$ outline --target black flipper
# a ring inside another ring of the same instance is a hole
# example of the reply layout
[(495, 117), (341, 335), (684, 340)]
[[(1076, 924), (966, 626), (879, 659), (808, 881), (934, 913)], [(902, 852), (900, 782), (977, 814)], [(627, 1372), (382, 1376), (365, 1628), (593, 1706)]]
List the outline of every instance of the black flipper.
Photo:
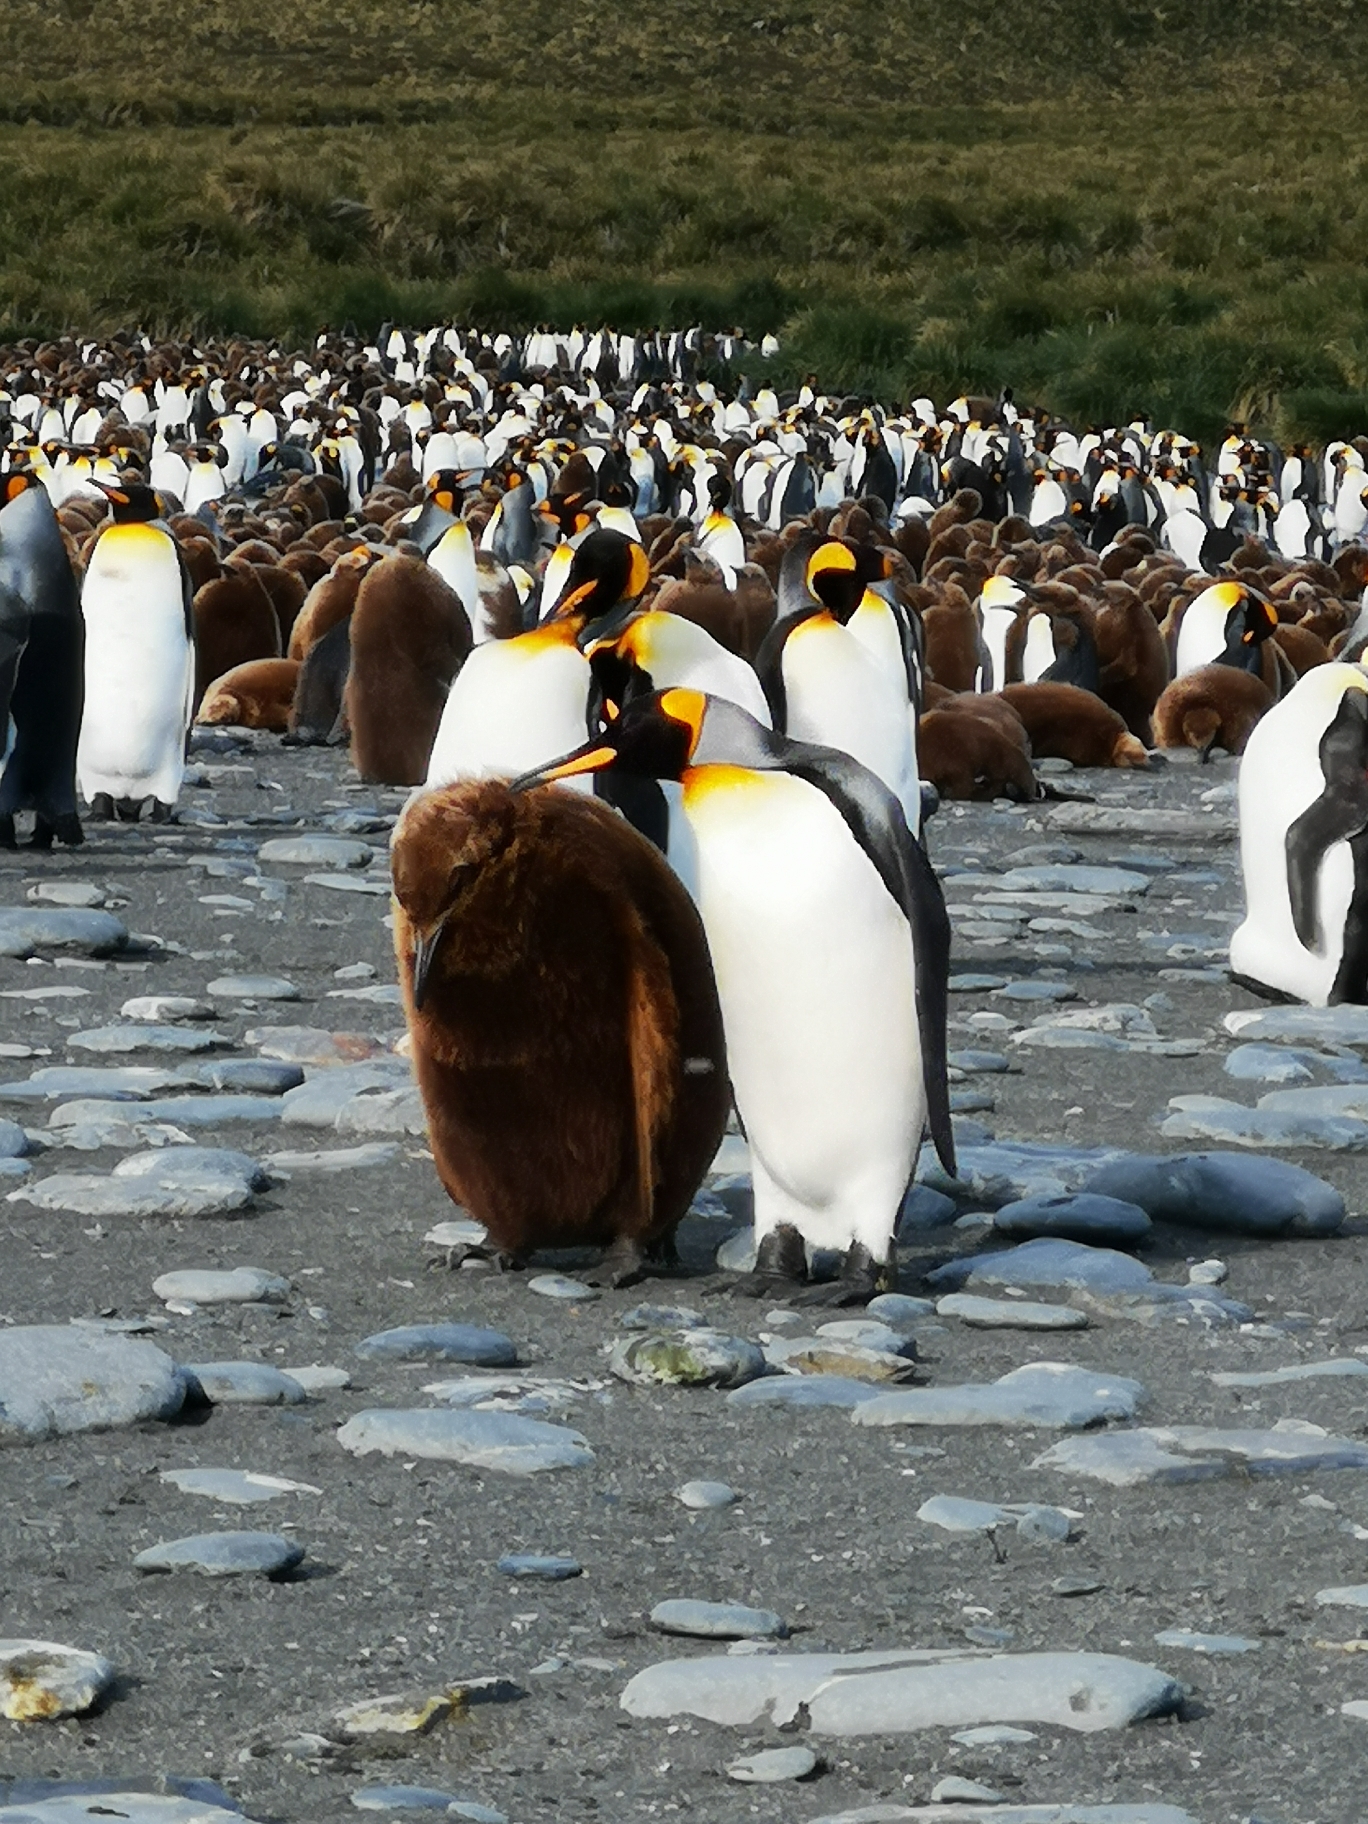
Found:
[(785, 645), (790, 635), (801, 622), (826, 610), (819, 604), (798, 611), (776, 622), (765, 635), (757, 652), (754, 665), (771, 714), (774, 729), (782, 734), (787, 728), (787, 700), (782, 666)]
[[(1322, 736), (1319, 749), (1320, 764), (1327, 789), (1288, 828), (1284, 839), (1290, 907), (1298, 939), (1308, 951), (1320, 951), (1323, 941), (1316, 899), (1321, 865), (1330, 846), (1362, 836), (1368, 824), (1368, 692), (1353, 689), (1345, 691), (1335, 715)], [(1359, 899), (1357, 856), (1354, 904)]]

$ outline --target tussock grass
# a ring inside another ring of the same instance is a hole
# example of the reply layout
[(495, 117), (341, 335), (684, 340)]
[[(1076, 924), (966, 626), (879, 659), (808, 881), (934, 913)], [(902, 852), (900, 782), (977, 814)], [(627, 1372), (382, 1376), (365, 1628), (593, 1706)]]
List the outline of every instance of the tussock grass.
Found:
[(1368, 157), (1356, 106), (1368, 63), (1355, 0), (1199, 0), (1100, 10), (1089, 0), (1006, 0), (975, 18), (919, 0), (673, 5), (644, 16), (621, 0), (513, 9), (428, 0), (388, 9), (352, 0), (240, 1), (229, 13), (146, 0), (8, 0), (5, 32), (13, 47), (0, 106), (0, 337), (127, 326), (303, 337), (325, 322), (468, 318), (499, 327), (604, 319), (629, 328), (696, 318), (781, 333), (780, 380), (814, 369), (833, 388), (943, 397), (1005, 385), (1083, 420), (1142, 411), (1209, 437), (1230, 414), (1252, 417), (1283, 436), (1363, 430), (1368, 399)]

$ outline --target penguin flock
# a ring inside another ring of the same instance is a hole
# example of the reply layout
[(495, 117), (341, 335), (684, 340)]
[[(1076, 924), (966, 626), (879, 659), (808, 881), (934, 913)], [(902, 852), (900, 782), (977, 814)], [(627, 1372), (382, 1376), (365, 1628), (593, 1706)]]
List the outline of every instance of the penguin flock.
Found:
[(734, 1104), (754, 1161), (757, 1291), (806, 1279), (816, 1249), (841, 1254), (839, 1281), (811, 1295), (855, 1301), (890, 1283), (897, 1216), (925, 1134), (953, 1171), (945, 1060), (949, 928), (924, 829), (940, 798), (1041, 797), (1034, 761), (1147, 768), (1164, 747), (1240, 753), (1248, 912), (1231, 966), (1256, 986), (1312, 1000), (1368, 998), (1368, 671), (1368, 438), (1284, 452), (1233, 424), (1215, 452), (1142, 421), (1081, 431), (1003, 395), (901, 405), (749, 382), (777, 348), (728, 337), (385, 328), (375, 340), (326, 332), (302, 352), (250, 342), (58, 341), (0, 348), (0, 676), (8, 733), (0, 790), (0, 843), (30, 814), (34, 846), (81, 841), (78, 795), (97, 819), (173, 816), (192, 722), (265, 728), (295, 744), (346, 744), (362, 778), (415, 789), (393, 839), (396, 953), (439, 1177), (510, 1260), (576, 1239), (603, 1245), (614, 1278), (668, 1248)]

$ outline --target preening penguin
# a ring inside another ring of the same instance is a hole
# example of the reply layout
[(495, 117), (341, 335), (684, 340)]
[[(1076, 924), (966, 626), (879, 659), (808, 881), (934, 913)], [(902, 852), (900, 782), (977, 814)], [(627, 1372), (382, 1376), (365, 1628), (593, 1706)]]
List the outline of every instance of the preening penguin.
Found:
[(1212, 584), (1170, 616), (1168, 630), (1173, 643), (1173, 674), (1175, 679), (1204, 664), (1222, 663), (1257, 672), (1260, 668), (1258, 647), (1274, 632), (1278, 623), (1276, 611), (1238, 580), (1224, 579)]
[(926, 1125), (947, 1170), (955, 1169), (947, 1083), (946, 1030), (950, 928), (939, 884), (896, 799), (874, 774), (844, 753), (803, 744), (767, 730), (733, 703), (673, 689), (630, 704), (597, 738), (521, 783), (531, 784), (612, 770), (683, 783), (683, 804), (697, 847), (698, 903), (715, 966), (736, 1104), (752, 1151), (759, 1290), (805, 1276), (807, 1248), (838, 1248), (845, 1256), (837, 1299), (862, 1300), (895, 1274), (892, 1238)]
[(704, 931), (688, 895), (653, 848), (614, 813), (587, 797), (557, 792), (514, 793), (501, 781), (461, 783), (414, 796), (396, 826), (392, 846), (395, 905), (394, 939), (412, 1047), (437, 1172), (450, 1196), (476, 1214), (501, 1252), (520, 1262), (536, 1249), (597, 1244), (610, 1250), (600, 1273), (619, 1285), (636, 1276), (646, 1251), (666, 1251), (725, 1130), (729, 1094), (722, 1023)]
[(192, 601), (189, 579), (154, 492), (140, 483), (103, 489), (113, 508), (113, 523), (99, 533), (88, 560), (81, 598), (85, 630), (85, 706), (75, 764), (80, 790), (97, 815), (134, 821), (149, 798), (153, 821), (166, 820), (176, 802), (182, 781), (195, 684)]
[(1238, 979), (1317, 1006), (1368, 1001), (1368, 674), (1361, 666), (1333, 663), (1310, 670), (1255, 728), (1246, 746), (1239, 777), (1240, 838), (1247, 911), (1231, 940), (1230, 967)]
[(83, 705), (83, 629), (77, 584), (49, 496), (36, 476), (18, 472), (0, 480), (0, 691), (0, 729), (12, 720), (15, 734), (0, 783), (0, 846), (14, 846), (16, 812), (34, 811), (33, 847), (49, 848), (54, 838), (75, 846), (84, 840), (76, 807), (75, 762)]

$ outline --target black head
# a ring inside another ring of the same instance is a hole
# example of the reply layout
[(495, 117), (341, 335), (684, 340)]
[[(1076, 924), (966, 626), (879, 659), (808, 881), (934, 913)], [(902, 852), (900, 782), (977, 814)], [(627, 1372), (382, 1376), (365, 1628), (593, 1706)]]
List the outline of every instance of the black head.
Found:
[(148, 523), (162, 517), (161, 504), (154, 490), (144, 484), (128, 483), (116, 487), (96, 482), (110, 503), (114, 524)]
[(427, 480), (425, 484), (429, 500), (448, 513), (459, 515), (461, 503), (469, 478), (467, 473), (448, 468), (434, 472)]
[(611, 529), (591, 530), (575, 551), (563, 594), (554, 611), (554, 618), (582, 617), (586, 622), (600, 623), (617, 610), (640, 599), (650, 579), (650, 562), (641, 544)]
[(673, 689), (634, 699), (617, 714), (609, 707), (600, 733), (574, 752), (513, 782), (511, 789), (517, 791), (578, 776), (613, 771), (646, 778), (680, 780), (698, 748), (707, 711), (707, 699), (699, 692)]

